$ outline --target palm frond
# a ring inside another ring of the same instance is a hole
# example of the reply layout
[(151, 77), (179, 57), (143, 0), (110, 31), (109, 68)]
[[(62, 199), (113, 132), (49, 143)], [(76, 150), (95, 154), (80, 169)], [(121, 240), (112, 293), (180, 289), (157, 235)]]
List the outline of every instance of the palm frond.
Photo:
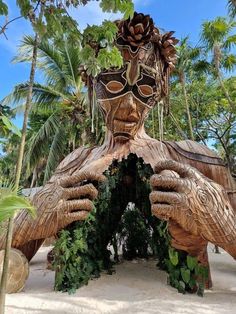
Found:
[(236, 0), (228, 0), (228, 10), (229, 14), (233, 19), (236, 15)]
[[(57, 90), (56, 90), (54, 86), (45, 86), (41, 84), (37, 83), (35, 83), (33, 87), (33, 102), (38, 105), (45, 104), (45, 103), (50, 104), (57, 102), (56, 103), (60, 100), (62, 100), (67, 99), (67, 95), (66, 95), (61, 92)], [(1, 101), (2, 105), (9, 105), (13, 107), (20, 103), (22, 104), (25, 100), (27, 96), (29, 87), (29, 85), (26, 81), (26, 83), (23, 83), (16, 85), (12, 93), (11, 93), (7, 96)]]
[[(53, 45), (48, 41), (44, 39), (38, 44), (37, 51), (37, 68), (42, 69), (44, 75), (46, 79), (47, 84), (52, 85), (50, 84), (57, 85), (59, 90), (64, 90), (68, 85), (70, 80), (70, 76), (66, 75), (63, 69), (65, 63), (62, 55), (60, 51)], [(34, 37), (30, 36), (24, 36), (18, 49), (18, 54), (13, 59), (13, 63), (22, 62), (30, 62), (32, 59), (32, 53), (34, 45)]]
[(209, 62), (204, 59), (205, 60), (199, 60), (193, 64), (192, 69), (197, 73), (208, 73), (212, 71), (212, 66)]
[(236, 66), (236, 55), (232, 54), (229, 54), (227, 55), (222, 58), (221, 65), (225, 70), (229, 71), (229, 72), (234, 70)]
[(70, 78), (65, 72), (63, 69), (64, 65), (65, 62), (61, 53), (61, 52), (48, 42), (44, 41), (39, 45), (39, 58), (38, 67), (42, 69), (46, 78), (47, 83), (51, 85), (52, 84), (57, 85), (59, 89), (63, 89), (67, 88), (68, 83), (69, 85)]
[(46, 121), (46, 122), (42, 124), (38, 132), (34, 133), (28, 141), (28, 146), (29, 148), (26, 154), (25, 159), (26, 157), (26, 162), (30, 164), (31, 165), (35, 165), (40, 158), (46, 154), (48, 154), (49, 147), (50, 143), (60, 127), (60, 121), (58, 116), (57, 113), (53, 113)]
[(78, 47), (73, 46), (65, 41), (65, 43), (63, 49), (61, 52), (65, 61), (63, 69), (67, 76), (71, 78), (71, 84), (77, 92), (79, 90), (78, 85), (80, 76), (79, 75), (78, 67), (80, 63), (80, 60), (79, 51)]
[(234, 21), (228, 21), (226, 18), (222, 17), (217, 17), (217, 18), (211, 21), (207, 21), (202, 24), (201, 40), (205, 45), (206, 49), (211, 50), (215, 45), (216, 44), (223, 44), (225, 41), (230, 35), (232, 30), (235, 28), (236, 24)]
[(65, 133), (63, 128), (59, 128), (56, 133), (51, 144), (47, 160), (44, 177), (44, 184), (48, 181), (53, 172), (58, 165), (60, 160), (63, 155), (63, 154), (65, 147)]
[(20, 42), (19, 46), (17, 47), (18, 52), (16, 56), (14, 58), (13, 56), (12, 62), (15, 63), (29, 62), (32, 60), (33, 48), (35, 44), (35, 38), (29, 35), (25, 35)]
[(223, 48), (227, 49), (228, 50), (229, 50), (235, 46), (236, 44), (236, 35), (231, 35), (230, 37), (229, 35), (223, 44)]
[(12, 107), (13, 107), (21, 102), (22, 103), (24, 102), (27, 96), (28, 90), (28, 83), (22, 83), (17, 85), (16, 85), (11, 93), (1, 100), (1, 103), (3, 106), (8, 105)]

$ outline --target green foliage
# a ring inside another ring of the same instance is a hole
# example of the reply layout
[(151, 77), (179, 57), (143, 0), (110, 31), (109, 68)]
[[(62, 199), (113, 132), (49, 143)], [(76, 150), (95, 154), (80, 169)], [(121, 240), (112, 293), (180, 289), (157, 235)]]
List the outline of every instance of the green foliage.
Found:
[[(58, 43), (60, 43), (62, 36), (67, 35), (75, 44), (81, 36), (77, 21), (70, 16), (67, 8), (73, 8), (78, 9), (80, 5), (85, 5), (91, 0), (72, 0), (61, 1), (53, 0), (45, 0), (40, 2), (36, 0), (17, 0), (17, 4), (23, 17), (27, 18), (31, 21), (35, 31), (42, 37), (49, 38), (53, 38)], [(112, 1), (102, 0), (100, 3), (102, 10), (108, 12), (119, 12), (123, 13), (125, 18), (132, 16), (134, 11), (134, 6), (131, 0), (116, 0)], [(5, 15), (7, 7), (1, 0), (0, 5), (0, 9)], [(107, 28), (107, 38), (111, 38), (109, 32), (109, 28)], [(113, 27), (115, 26), (111, 26), (111, 32)]]
[(21, 15), (25, 17), (26, 19), (29, 13), (33, 8), (33, 3), (34, 5), (36, 1), (24, 0), (17, 0), (16, 2), (18, 6), (20, 9), (20, 11)]
[(6, 15), (4, 16), (8, 15), (8, 7), (6, 3), (5, 3), (1, 0), (0, 1), (0, 15)]
[(56, 271), (55, 284), (55, 290), (66, 291), (72, 293), (80, 287), (87, 284), (90, 279), (99, 277), (100, 271), (105, 268), (104, 252), (99, 250), (98, 235), (94, 221), (94, 216), (95, 212), (93, 212), (83, 225), (83, 223), (77, 223), (67, 230), (61, 231), (59, 239), (54, 247), (55, 259), (54, 263)]
[(170, 247), (169, 252), (169, 259), (166, 259), (165, 261), (169, 275), (167, 280), (169, 284), (175, 288), (181, 293), (192, 292), (190, 293), (196, 292), (198, 296), (203, 296), (205, 284), (208, 279), (208, 268), (198, 264), (197, 258), (189, 255), (182, 251), (178, 251)]
[[(4, 125), (8, 132), (9, 131), (10, 131), (20, 137), (21, 137), (21, 133), (17, 126), (13, 124), (13, 123), (7, 116), (3, 115), (1, 115), (0, 118), (2, 121)], [(2, 129), (4, 130), (3, 126)]]
[(19, 211), (23, 209), (27, 210), (31, 216), (35, 218), (36, 214), (34, 207), (32, 205), (28, 199), (20, 195), (19, 196), (20, 191), (16, 191), (14, 185), (4, 182), (0, 184), (0, 223), (1, 223), (12, 217)]
[(116, 67), (120, 68), (123, 64), (123, 60), (121, 55), (117, 47), (113, 47), (110, 51), (104, 48), (99, 51), (97, 59), (100, 69), (108, 69), (112, 67)]
[(175, 266), (177, 265), (179, 261), (178, 258), (178, 252), (172, 248), (169, 248), (169, 258), (172, 264)]
[(236, 1), (234, 0), (228, 0), (228, 10), (229, 14), (233, 19), (236, 15)]
[(123, 60), (119, 51), (114, 45), (114, 41), (117, 33), (117, 26), (113, 22), (105, 20), (101, 26), (93, 25), (94, 26), (89, 26), (84, 30), (83, 35), (81, 55), (81, 60), (84, 67), (87, 71), (87, 74), (94, 77), (104, 69), (108, 69), (112, 67), (121, 67), (123, 64)]
[(191, 271), (194, 270), (194, 269), (197, 265), (197, 261), (195, 257), (191, 257), (189, 254), (187, 257), (187, 265), (188, 267)]
[(134, 6), (131, 0), (112, 0), (114, 1), (106, 0), (102, 0), (100, 4), (100, 5), (103, 10), (104, 11), (111, 12), (115, 12), (115, 13), (119, 11), (123, 13), (124, 13), (124, 18), (126, 19), (130, 17), (132, 18), (134, 11)]
[(132, 259), (138, 257), (143, 257), (148, 258), (148, 250), (151, 239), (150, 229), (147, 222), (138, 209), (128, 206), (122, 217), (120, 224), (118, 228), (119, 232), (119, 239), (121, 243), (123, 242), (122, 248), (123, 252), (123, 257), (126, 259)]
[(229, 21), (228, 22), (227, 18), (221, 17), (217, 17), (216, 19), (211, 21), (207, 21), (202, 24), (202, 40), (205, 44), (208, 49), (213, 49), (216, 44), (220, 44), (222, 48), (227, 50), (231, 48), (235, 43), (235, 37), (233, 34), (231, 37), (231, 32), (234, 31), (234, 30), (236, 26), (236, 22), (231, 20)]

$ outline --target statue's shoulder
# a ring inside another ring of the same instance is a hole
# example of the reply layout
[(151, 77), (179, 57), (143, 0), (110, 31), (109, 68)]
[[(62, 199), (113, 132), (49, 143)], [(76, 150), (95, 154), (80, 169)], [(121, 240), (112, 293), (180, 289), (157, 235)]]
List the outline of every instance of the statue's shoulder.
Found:
[(176, 142), (166, 141), (164, 142), (171, 152), (171, 155), (177, 154), (188, 159), (205, 163), (215, 165), (219, 165), (224, 166), (225, 164), (223, 160), (213, 151), (206, 146), (197, 142), (189, 140), (184, 140), (186, 141), (180, 141)]

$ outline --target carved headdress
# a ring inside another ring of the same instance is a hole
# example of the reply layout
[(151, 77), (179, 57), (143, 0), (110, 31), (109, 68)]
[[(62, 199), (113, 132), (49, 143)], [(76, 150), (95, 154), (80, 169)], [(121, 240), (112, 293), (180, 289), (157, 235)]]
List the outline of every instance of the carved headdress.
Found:
[[(131, 91), (134, 96), (145, 105), (152, 108), (158, 101), (163, 100), (165, 104), (165, 112), (168, 113), (169, 109), (168, 103), (169, 85), (170, 74), (174, 67), (177, 59), (175, 45), (179, 42), (173, 35), (173, 31), (163, 34), (161, 34), (158, 28), (154, 26), (153, 20), (150, 16), (135, 12), (133, 18), (125, 20), (116, 21), (118, 29), (117, 39), (114, 43), (120, 51), (125, 65), (120, 69), (114, 68), (102, 71), (96, 78), (97, 82), (95, 89), (98, 100), (112, 99), (122, 96)], [(89, 89), (89, 99), (94, 101), (94, 80), (86, 76), (86, 71), (82, 70), (82, 77)]]
[(154, 27), (153, 19), (150, 16), (135, 12), (132, 19), (121, 21), (118, 25), (119, 30), (118, 33), (117, 44), (122, 54), (125, 63), (128, 63), (127, 76), (129, 83), (133, 85), (140, 75), (140, 70), (141, 68), (148, 73), (155, 77), (158, 85), (162, 84), (162, 88), (161, 92), (163, 96), (167, 94), (168, 84), (166, 80), (169, 76), (170, 71), (173, 69), (176, 62), (176, 50), (174, 45), (178, 43), (178, 40), (172, 36), (174, 32), (169, 32), (163, 35), (160, 34), (158, 28)]
[[(150, 16), (135, 12), (132, 19), (122, 20), (117, 22), (118, 30), (116, 45), (119, 49), (122, 55), (124, 62), (124, 67), (118, 70), (114, 69), (102, 72), (98, 77), (98, 81), (102, 82), (106, 88), (106, 95), (101, 95), (99, 89), (97, 90), (98, 98), (102, 98), (106, 97), (111, 99), (123, 95), (131, 90), (136, 97), (147, 106), (152, 107), (156, 102), (168, 97), (168, 90), (170, 73), (176, 62), (176, 50), (174, 46), (178, 43), (178, 40), (172, 36), (174, 32), (169, 32), (161, 36), (159, 29), (154, 26), (153, 20)], [(116, 73), (118, 78), (114, 79)]]

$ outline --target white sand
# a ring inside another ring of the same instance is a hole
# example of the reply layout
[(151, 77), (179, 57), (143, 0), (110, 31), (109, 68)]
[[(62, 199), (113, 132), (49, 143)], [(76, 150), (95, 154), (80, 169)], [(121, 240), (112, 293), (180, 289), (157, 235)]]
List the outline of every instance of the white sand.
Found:
[(104, 274), (98, 279), (91, 281), (88, 285), (78, 290), (75, 295), (70, 295), (53, 291), (54, 273), (46, 269), (46, 254), (49, 248), (42, 247), (31, 263), (30, 270), (30, 276), (27, 282), (25, 289), (20, 293), (7, 296), (6, 305), (6, 314), (20, 314), (27, 313), (38, 314), (87, 313), (91, 314), (96, 313), (112, 313), (117, 314), (140, 313), (176, 313), (197, 314), (220, 313), (218, 314), (232, 313), (236, 314), (236, 262), (225, 252), (219, 255), (209, 252), (210, 256), (212, 276), (214, 285), (214, 289), (206, 291), (205, 296), (202, 298), (195, 295), (182, 295), (166, 284), (166, 273), (157, 269), (154, 261), (125, 262), (116, 266), (116, 273), (111, 276)]

